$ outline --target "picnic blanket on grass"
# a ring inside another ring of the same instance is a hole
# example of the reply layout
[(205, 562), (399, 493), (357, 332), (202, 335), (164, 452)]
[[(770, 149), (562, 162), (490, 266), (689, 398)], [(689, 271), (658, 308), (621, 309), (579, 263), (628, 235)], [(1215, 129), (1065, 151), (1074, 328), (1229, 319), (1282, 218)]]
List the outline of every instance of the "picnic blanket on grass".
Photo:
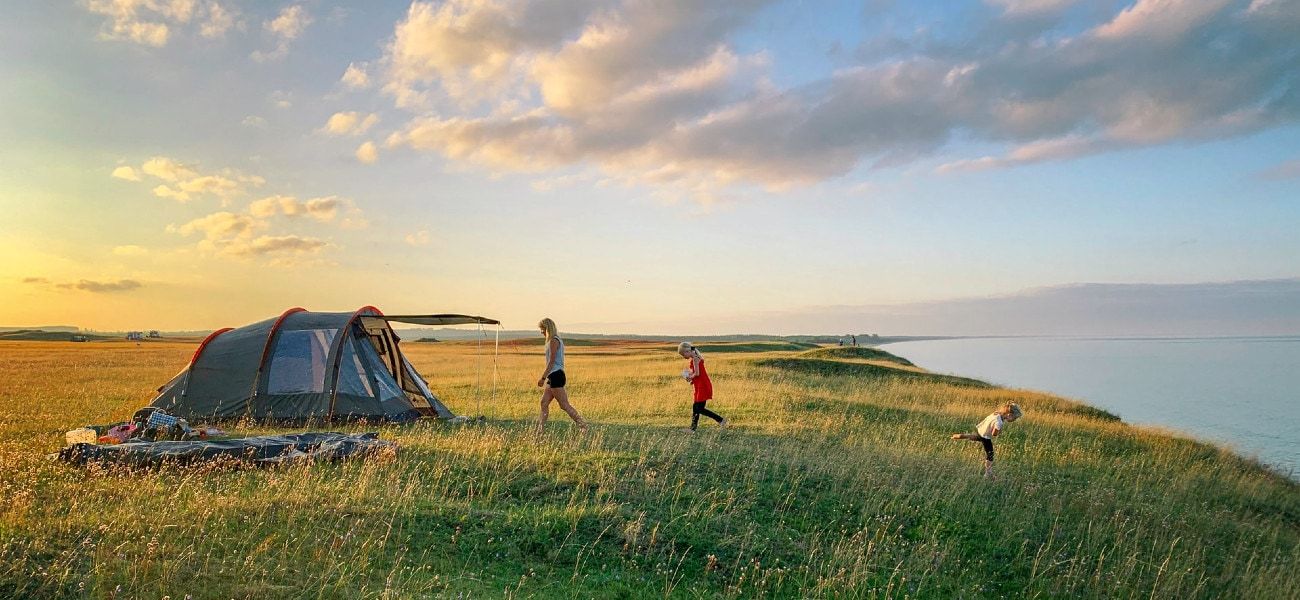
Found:
[(333, 432), (317, 432), (296, 434), (272, 435), (213, 441), (149, 441), (134, 439), (120, 444), (100, 445), (81, 443), (70, 445), (59, 452), (58, 457), (67, 462), (78, 465), (93, 463), (133, 466), (155, 466), (163, 464), (189, 464), (219, 460), (265, 465), (299, 462), (335, 461), (372, 455), (377, 453), (396, 450), (397, 443), (379, 440), (376, 432), (349, 434)]

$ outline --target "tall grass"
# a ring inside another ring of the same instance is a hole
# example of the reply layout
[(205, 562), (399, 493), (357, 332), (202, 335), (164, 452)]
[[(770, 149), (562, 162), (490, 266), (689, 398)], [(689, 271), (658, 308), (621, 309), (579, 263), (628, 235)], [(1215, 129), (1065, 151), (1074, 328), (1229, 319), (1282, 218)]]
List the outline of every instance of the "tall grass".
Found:
[[(842, 357), (768, 351), (709, 355), (717, 398), (709, 404), (735, 425), (687, 434), (691, 392), (677, 374), (684, 362), (668, 349), (650, 345), (573, 347), (568, 360), (571, 398), (594, 427), (583, 436), (557, 411), (545, 435), (534, 434), (540, 349), (518, 345), (501, 355), (498, 392), (490, 393), (492, 361), (465, 344), (409, 344), (410, 358), (455, 411), (488, 415), (486, 424), (453, 428), (434, 422), (378, 429), (401, 446), (396, 456), (361, 462), (267, 469), (79, 469), (46, 460), (70, 427), (125, 418), (185, 363), (194, 347), (184, 344), (0, 342), (0, 597), (390, 598), (447, 597), (903, 597), (1288, 598), (1300, 587), (1300, 492), (1295, 483), (1217, 447), (1123, 424), (1110, 415), (1070, 400), (918, 372), (884, 357)], [(948, 441), (1006, 400), (1019, 401), (1028, 414), (997, 441), (999, 482), (981, 481), (978, 445)]]

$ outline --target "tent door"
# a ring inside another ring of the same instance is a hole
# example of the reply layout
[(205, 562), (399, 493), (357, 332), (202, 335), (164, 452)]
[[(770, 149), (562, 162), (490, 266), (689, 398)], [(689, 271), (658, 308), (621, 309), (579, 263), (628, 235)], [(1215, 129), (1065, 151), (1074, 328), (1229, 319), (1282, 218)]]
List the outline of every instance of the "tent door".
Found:
[(396, 380), (399, 388), (403, 390), (416, 410), (425, 415), (433, 415), (437, 413), (424, 395), (418, 391), (419, 387), (408, 374), (405, 365), (405, 361), (398, 346), (398, 339), (386, 320), (382, 318), (365, 316), (359, 319), (361, 325), (386, 367)]
[(385, 320), (369, 317), (364, 317), (360, 319), (363, 327), (370, 341), (389, 371), (397, 380), (400, 385), (402, 381), (402, 374), (394, 337)]

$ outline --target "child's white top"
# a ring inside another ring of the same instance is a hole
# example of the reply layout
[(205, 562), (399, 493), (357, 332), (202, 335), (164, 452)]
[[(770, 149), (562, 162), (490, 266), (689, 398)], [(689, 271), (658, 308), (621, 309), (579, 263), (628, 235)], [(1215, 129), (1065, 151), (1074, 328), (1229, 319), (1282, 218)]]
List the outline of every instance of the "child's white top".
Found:
[(1004, 421), (999, 413), (995, 412), (986, 417), (977, 427), (977, 433), (981, 436), (987, 439), (992, 439), (995, 428), (1000, 431), (1004, 425)]

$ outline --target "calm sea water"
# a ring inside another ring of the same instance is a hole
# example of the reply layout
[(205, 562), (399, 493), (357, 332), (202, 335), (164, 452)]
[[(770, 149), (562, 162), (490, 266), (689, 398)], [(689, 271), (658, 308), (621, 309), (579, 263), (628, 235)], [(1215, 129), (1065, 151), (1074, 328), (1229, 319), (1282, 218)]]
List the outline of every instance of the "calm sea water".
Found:
[(1163, 426), (1226, 445), (1247, 456), (1255, 456), (1294, 478), (1300, 478), (1300, 336), (1256, 338), (1103, 339), (1057, 338), (988, 338), (889, 343), (883, 347), (931, 371), (969, 376), (1005, 386), (1041, 390), (1081, 400), (1120, 416), (1127, 423)]

